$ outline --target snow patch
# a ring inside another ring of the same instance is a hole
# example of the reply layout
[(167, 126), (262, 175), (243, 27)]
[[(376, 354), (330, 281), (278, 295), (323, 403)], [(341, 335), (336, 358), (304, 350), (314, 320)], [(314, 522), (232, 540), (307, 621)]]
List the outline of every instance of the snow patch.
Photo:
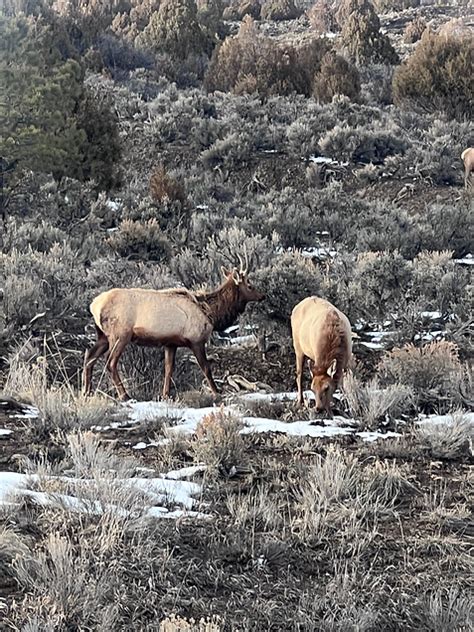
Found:
[(474, 255), (472, 254), (467, 254), (464, 258), (454, 259), (454, 262), (459, 264), (468, 265), (474, 265)]
[[(430, 415), (420, 414), (418, 418), (415, 423), (422, 426), (437, 425), (452, 425), (454, 422), (454, 418), (452, 414), (440, 415)], [(474, 426), (474, 412), (466, 411), (462, 413), (462, 420)]]
[(315, 246), (313, 247), (309, 247), (303, 248), (301, 252), (302, 256), (310, 258), (320, 258), (318, 259), (334, 258), (337, 254), (336, 250), (324, 247), (319, 247)]
[[(28, 475), (12, 472), (0, 472), (0, 505), (17, 505), (23, 498), (28, 498), (39, 505), (61, 507), (69, 511), (99, 515), (107, 511), (111, 511), (117, 515), (126, 517), (131, 514), (129, 510), (112, 504), (106, 504), (86, 498), (80, 497), (80, 489), (89, 485), (94, 486), (95, 481), (64, 477), (51, 477), (51, 480), (59, 480), (68, 484), (73, 488), (77, 485), (78, 495), (40, 492), (28, 488), (33, 484), (38, 481), (39, 477), (35, 475)], [(143, 493), (148, 501), (149, 506), (145, 508), (145, 515), (149, 517), (166, 517), (170, 518), (183, 516), (200, 517), (204, 515), (199, 512), (191, 511), (197, 502), (193, 497), (201, 493), (201, 486), (194, 482), (179, 480), (192, 475), (191, 468), (184, 468), (183, 472), (179, 470), (172, 471), (160, 478), (137, 478), (118, 479), (114, 482), (118, 485)], [(168, 509), (171, 504), (172, 510)]]
[(188, 479), (191, 478), (197, 474), (207, 471), (207, 466), (203, 464), (200, 465), (191, 466), (171, 471), (163, 475), (164, 478), (176, 480)]
[[(356, 420), (338, 416), (331, 419), (324, 419), (288, 422), (272, 419), (244, 416), (243, 421), (245, 427), (241, 430), (241, 434), (247, 434), (267, 432), (279, 432), (293, 436), (328, 437), (353, 434), (360, 437), (365, 441), (373, 441), (380, 438), (402, 436), (398, 433), (366, 432), (355, 432), (358, 424)], [(170, 407), (162, 402), (139, 402), (132, 404), (127, 404), (132, 410), (131, 414), (135, 420), (139, 420), (142, 414), (146, 415), (145, 419), (150, 419), (151, 411), (156, 410), (155, 416), (162, 417), (164, 409), (170, 411), (170, 417), (175, 424), (168, 428), (168, 433), (175, 433), (193, 434), (199, 422), (207, 415), (219, 411), (219, 407), (193, 408), (184, 408)], [(297, 393), (249, 393), (239, 396), (240, 401), (291, 401), (296, 399)], [(227, 406), (223, 410), (228, 413), (238, 413), (238, 408), (234, 406)], [(305, 391), (305, 397), (309, 400), (314, 399), (314, 394), (310, 391)]]
[(12, 418), (29, 419), (39, 418), (39, 409), (34, 406), (33, 406), (28, 405), (24, 407), (24, 412), (12, 415), (11, 416)]
[(438, 311), (424, 311), (419, 314), (424, 318), (434, 320), (442, 318), (442, 313)]
[(0, 437), (9, 435), (13, 433), (13, 431), (9, 429), (0, 428)]

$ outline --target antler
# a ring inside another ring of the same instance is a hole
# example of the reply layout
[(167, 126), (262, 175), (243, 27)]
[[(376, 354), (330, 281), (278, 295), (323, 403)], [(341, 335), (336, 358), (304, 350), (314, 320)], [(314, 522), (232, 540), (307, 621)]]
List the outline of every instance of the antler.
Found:
[(248, 273), (249, 263), (247, 249), (246, 244), (244, 244), (245, 267), (244, 268), (244, 263), (239, 253), (238, 256), (237, 254), (240, 266), (239, 273), (240, 275), (244, 276)]

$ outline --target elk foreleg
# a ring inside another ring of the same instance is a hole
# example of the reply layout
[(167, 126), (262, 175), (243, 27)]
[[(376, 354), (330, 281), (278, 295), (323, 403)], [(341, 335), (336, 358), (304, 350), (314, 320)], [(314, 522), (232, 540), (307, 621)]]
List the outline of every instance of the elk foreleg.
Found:
[(169, 395), (172, 375), (174, 370), (176, 350), (176, 346), (165, 346), (165, 372), (163, 390), (162, 395), (164, 399), (168, 399)]
[(303, 395), (303, 389), (302, 384), (305, 355), (302, 352), (298, 351), (296, 353), (296, 377), (298, 396), (297, 402), (300, 406), (304, 404)]
[(465, 167), (465, 177), (464, 181), (465, 189), (468, 190), (470, 189), (472, 183), (471, 178), (472, 171), (470, 166), (469, 165)]
[(83, 395), (91, 395), (91, 384), (93, 368), (98, 359), (109, 349), (109, 343), (107, 338), (103, 332), (97, 329), (98, 339), (92, 348), (87, 350), (84, 357), (83, 374), (82, 378), (83, 390)]
[(192, 345), (191, 349), (197, 359), (198, 363), (204, 374), (214, 395), (218, 395), (218, 389), (213, 379), (208, 359), (207, 358), (204, 344)]
[(123, 384), (118, 371), (118, 362), (123, 352), (129, 341), (128, 337), (123, 339), (117, 339), (111, 347), (111, 350), (107, 362), (107, 368), (110, 372), (113, 383), (117, 391), (120, 400), (125, 401), (130, 398)]

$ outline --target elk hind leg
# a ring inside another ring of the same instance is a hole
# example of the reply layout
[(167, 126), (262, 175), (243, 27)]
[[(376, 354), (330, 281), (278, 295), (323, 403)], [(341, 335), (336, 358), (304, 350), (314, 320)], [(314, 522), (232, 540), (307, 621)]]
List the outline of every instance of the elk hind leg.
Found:
[(165, 373), (163, 389), (162, 395), (164, 400), (169, 397), (171, 381), (175, 363), (176, 350), (176, 346), (165, 346)]
[(113, 344), (110, 340), (110, 351), (107, 363), (107, 368), (111, 374), (112, 381), (117, 391), (120, 400), (125, 401), (130, 398), (123, 384), (118, 371), (118, 363), (122, 354), (130, 339), (128, 338), (120, 338), (115, 340)]
[(93, 368), (98, 359), (109, 349), (109, 343), (107, 337), (98, 327), (97, 329), (97, 334), (98, 338), (93, 347), (85, 352), (84, 360), (82, 381), (83, 385), (83, 395), (91, 395), (91, 385)]
[(195, 356), (199, 364), (199, 365), (205, 376), (214, 395), (218, 395), (218, 390), (217, 386), (214, 381), (210, 367), (209, 362), (207, 358), (204, 344), (192, 345), (191, 349)]

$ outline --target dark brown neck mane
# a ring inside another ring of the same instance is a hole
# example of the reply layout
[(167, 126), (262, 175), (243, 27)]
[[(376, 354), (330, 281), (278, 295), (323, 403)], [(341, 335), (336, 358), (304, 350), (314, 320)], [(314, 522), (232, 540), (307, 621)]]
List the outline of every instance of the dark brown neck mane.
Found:
[(224, 282), (221, 286), (214, 291), (207, 293), (195, 293), (194, 295), (204, 312), (211, 322), (215, 331), (222, 331), (234, 323), (237, 318), (244, 310), (247, 302), (242, 298), (238, 287), (231, 279)]
[(345, 365), (347, 352), (347, 344), (345, 332), (338, 316), (334, 312), (330, 312), (326, 318), (325, 325), (324, 338), (320, 338), (318, 353), (318, 363), (314, 370), (315, 375), (321, 375), (326, 374), (327, 370), (335, 358), (337, 360), (336, 371), (334, 378), (337, 382), (340, 379)]

